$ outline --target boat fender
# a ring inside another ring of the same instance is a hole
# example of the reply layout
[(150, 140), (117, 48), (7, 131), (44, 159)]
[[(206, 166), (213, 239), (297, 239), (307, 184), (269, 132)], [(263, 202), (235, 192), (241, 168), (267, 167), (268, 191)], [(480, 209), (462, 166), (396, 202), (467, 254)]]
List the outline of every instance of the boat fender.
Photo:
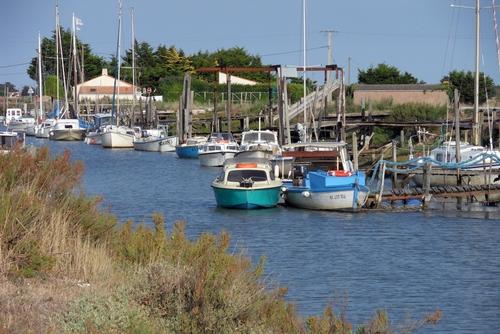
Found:
[(288, 189), (284, 186), (282, 187), (281, 188), (281, 192), (284, 193), (288, 191)]
[(310, 192), (308, 191), (303, 191), (302, 193), (303, 197), (308, 198), (311, 196)]
[(344, 177), (350, 176), (353, 174), (349, 171), (343, 170), (332, 170), (328, 171), (328, 173), (329, 176), (333, 176)]

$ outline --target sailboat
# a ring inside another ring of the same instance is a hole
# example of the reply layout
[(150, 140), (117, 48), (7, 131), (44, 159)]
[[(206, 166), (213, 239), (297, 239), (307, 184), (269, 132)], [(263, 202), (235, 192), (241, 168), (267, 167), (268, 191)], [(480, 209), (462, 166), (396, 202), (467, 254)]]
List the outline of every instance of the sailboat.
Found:
[(369, 193), (369, 189), (366, 185), (366, 177), (363, 171), (354, 170), (352, 163), (348, 159), (347, 147), (345, 142), (320, 142), (312, 143), (309, 139), (307, 128), (306, 79), (307, 68), (306, 55), (306, 9), (305, 0), (303, 0), (303, 56), (304, 62), (303, 66), (304, 116), (304, 129), (303, 142), (295, 145), (289, 145), (283, 153), (283, 157), (304, 158), (311, 158), (335, 165), (325, 170), (310, 170), (311, 163), (303, 164), (296, 163), (290, 172), (290, 179), (285, 182), (282, 191), (287, 204), (301, 208), (315, 210), (355, 210), (364, 205)]
[[(426, 162), (430, 162), (433, 167), (430, 176), (430, 186), (442, 186), (451, 185), (455, 186), (459, 183), (469, 185), (496, 184), (500, 184), (500, 150), (493, 149), (492, 132), (492, 123), (488, 122), (490, 127), (489, 142), (488, 147), (480, 146), (481, 136), (478, 116), (479, 112), (479, 74), (480, 28), (479, 24), (480, 18), (480, 1), (478, 0), (475, 7), (476, 13), (476, 38), (475, 61), (474, 115), (473, 120), (473, 145), (460, 140), (458, 118), (458, 112), (455, 120), (457, 129), (455, 141), (449, 140), (442, 143), (437, 147), (432, 150), (428, 156), (415, 160), (415, 164), (422, 165)], [(414, 179), (417, 185), (423, 185), (423, 175), (415, 175)], [(455, 93), (456, 105), (455, 107), (458, 111), (458, 93)], [(459, 172), (461, 178), (456, 178)], [(487, 102), (488, 113), (489, 115), (489, 106)]]
[(131, 128), (120, 124), (119, 96), (120, 92), (121, 54), (121, 39), (122, 17), (122, 1), (119, 1), (118, 29), (118, 33), (116, 55), (117, 62), (115, 70), (115, 74), (112, 103), (112, 120), (115, 124), (108, 125), (104, 129), (101, 137), (103, 148), (134, 148), (134, 140), (141, 137), (141, 129), (138, 127)]
[[(49, 140), (76, 141), (84, 140), (86, 129), (80, 127), (80, 122), (78, 118), (78, 98), (76, 93), (74, 94), (75, 110), (76, 118), (69, 118), (69, 109), (66, 76), (65, 77), (64, 64), (64, 57), (62, 47), (62, 43), (60, 31), (58, 6), (56, 4), (56, 38), (58, 42), (56, 45), (59, 45), (59, 50), (56, 50), (59, 55), (60, 52), (62, 65), (63, 84), (65, 97), (65, 107), (61, 116), (55, 120), (55, 124), (53, 124), (49, 131)], [(73, 14), (73, 21), (72, 38), (73, 58), (75, 69), (75, 74), (74, 78), (75, 82), (75, 93), (77, 80), (76, 71), (76, 36), (75, 17)]]

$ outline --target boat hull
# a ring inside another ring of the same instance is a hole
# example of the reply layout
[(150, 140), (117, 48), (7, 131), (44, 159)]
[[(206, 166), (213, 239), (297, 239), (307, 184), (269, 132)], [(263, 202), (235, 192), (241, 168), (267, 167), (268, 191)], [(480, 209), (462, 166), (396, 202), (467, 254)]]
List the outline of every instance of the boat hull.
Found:
[(270, 160), (273, 156), (273, 152), (268, 150), (248, 150), (244, 151), (240, 151), (235, 155), (240, 159), (265, 159)]
[(92, 145), (102, 145), (102, 133), (98, 133), (92, 132), (86, 135), (84, 142), (87, 144)]
[(62, 130), (56, 129), (52, 129), (49, 133), (49, 139), (51, 140), (66, 141), (80, 141), (84, 139), (85, 134), (85, 130), (83, 129), (66, 129)]
[(280, 186), (263, 188), (228, 188), (212, 185), (216, 200), (218, 206), (225, 208), (238, 209), (255, 209), (276, 207), (280, 198)]
[(134, 136), (129, 134), (124, 133), (120, 133), (112, 131), (109, 131), (102, 134), (102, 146), (106, 148), (133, 148), (133, 144)]
[(367, 189), (350, 189), (316, 192), (306, 188), (298, 188), (296, 189), (289, 189), (286, 191), (285, 200), (287, 204), (300, 208), (312, 210), (352, 210), (361, 207), (367, 199), (368, 193)]
[(236, 152), (224, 151), (219, 151), (221, 152), (217, 152), (199, 153), (200, 164), (201, 166), (212, 167), (218, 167), (223, 166), (225, 160), (233, 158), (235, 156)]
[(199, 146), (197, 145), (187, 145), (185, 146), (179, 145), (175, 147), (175, 149), (176, 153), (179, 158), (186, 159), (197, 159), (199, 156)]
[(177, 142), (177, 137), (173, 137), (171, 138), (160, 138), (152, 140), (144, 141), (146, 140), (138, 140), (133, 142), (134, 150), (153, 152), (171, 152), (175, 151), (175, 146)]

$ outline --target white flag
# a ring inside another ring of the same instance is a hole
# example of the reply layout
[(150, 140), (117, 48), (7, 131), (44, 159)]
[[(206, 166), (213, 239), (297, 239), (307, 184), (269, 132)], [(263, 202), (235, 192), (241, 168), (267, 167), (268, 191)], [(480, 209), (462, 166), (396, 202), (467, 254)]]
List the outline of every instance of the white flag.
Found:
[(75, 24), (76, 30), (80, 30), (80, 26), (83, 26), (83, 21), (79, 18), (75, 16)]

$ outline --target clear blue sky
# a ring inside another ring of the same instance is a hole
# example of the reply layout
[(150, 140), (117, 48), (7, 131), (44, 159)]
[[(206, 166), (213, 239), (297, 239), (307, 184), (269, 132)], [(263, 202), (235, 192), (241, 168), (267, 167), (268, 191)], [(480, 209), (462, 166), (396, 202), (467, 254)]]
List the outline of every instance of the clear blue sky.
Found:
[[(332, 0), (307, 0), (307, 23), (308, 61), (309, 65), (325, 64), (327, 58), (326, 35), (319, 31), (326, 29), (333, 29), (339, 31), (334, 36), (334, 61), (347, 69), (347, 58), (352, 57), (351, 81), (357, 80), (357, 68), (364, 69), (382, 62), (395, 66), (429, 83), (436, 83), (452, 69), (473, 70), (474, 54), (474, 11), (466, 9), (451, 9), (451, 3), (473, 6), (474, 0), (352, 0), (348, 1)], [(174, 45), (189, 54), (202, 50), (213, 50), (238, 46), (246, 48), (250, 53), (261, 55), (264, 63), (301, 65), (302, 61), (301, 49), (302, 0), (213, 0), (209, 1), (124, 0), (123, 49), (130, 47), (131, 34), (129, 8), (134, 6), (136, 15), (136, 38), (156, 46), (160, 44)], [(10, 65), (28, 62), (35, 54), (38, 32), (47, 37), (54, 28), (54, 0), (0, 0), (2, 8), (0, 12), (0, 82), (11, 81), (19, 88), (26, 84), (35, 85), (26, 74), (26, 66), (4, 67)], [(82, 40), (90, 45), (94, 52), (107, 58), (115, 49), (116, 40), (118, 0), (59, 0), (61, 24), (69, 28), (73, 12), (84, 21), (84, 27), (77, 33)], [(496, 83), (500, 83), (493, 25), (492, 11), (485, 8), (482, 12), (482, 52), (484, 59), (481, 69), (493, 78)], [(482, 0), (482, 6), (492, 5), (490, 0)]]

